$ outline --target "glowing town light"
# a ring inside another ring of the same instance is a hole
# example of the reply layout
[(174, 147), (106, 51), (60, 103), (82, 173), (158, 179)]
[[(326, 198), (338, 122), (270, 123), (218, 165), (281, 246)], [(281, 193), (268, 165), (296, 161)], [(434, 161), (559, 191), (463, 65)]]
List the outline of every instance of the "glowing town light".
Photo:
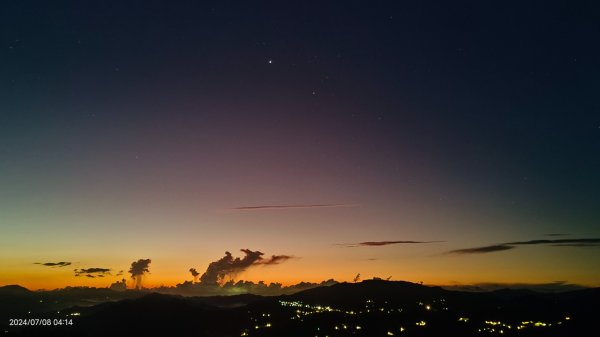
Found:
[(486, 324), (494, 326), (497, 325), (501, 325), (503, 324), (499, 321), (485, 321)]

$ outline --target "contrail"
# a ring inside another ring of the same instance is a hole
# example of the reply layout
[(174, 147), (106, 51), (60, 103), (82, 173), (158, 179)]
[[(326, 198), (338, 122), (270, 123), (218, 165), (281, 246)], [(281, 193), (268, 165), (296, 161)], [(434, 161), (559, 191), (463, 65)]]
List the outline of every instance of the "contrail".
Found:
[(294, 209), (317, 208), (326, 208), (349, 207), (356, 207), (359, 205), (353, 204), (292, 204), (290, 205), (271, 205), (249, 206), (245, 206), (232, 208), (229, 210), (238, 212), (251, 211), (256, 211), (277, 210)]

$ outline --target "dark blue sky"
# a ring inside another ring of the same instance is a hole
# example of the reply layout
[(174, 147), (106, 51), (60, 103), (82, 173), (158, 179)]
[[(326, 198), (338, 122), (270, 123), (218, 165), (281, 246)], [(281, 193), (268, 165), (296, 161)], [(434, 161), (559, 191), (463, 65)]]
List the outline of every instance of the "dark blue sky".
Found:
[[(599, 235), (600, 165), (600, 44), (600, 7), (595, 1), (451, 1), (389, 1), (269, 2), (143, 1), (78, 2), (12, 1), (0, 4), (0, 200), (9, 232), (30, 224), (35, 228), (49, 226), (27, 218), (24, 209), (40, 208), (66, 232), (77, 222), (63, 221), (73, 209), (92, 218), (155, 203), (164, 214), (185, 208), (175, 220), (194, 218), (188, 208), (197, 203), (209, 210), (267, 204), (355, 203), (368, 210), (361, 219), (381, 223), (371, 232), (354, 222), (356, 241), (367, 232), (374, 237), (423, 233), (422, 239), (443, 239), (455, 232), (457, 238), (476, 231), (481, 244), (496, 243), (495, 232), (508, 235), (503, 241), (533, 239), (553, 231), (583, 236)], [(398, 223), (409, 222), (409, 232), (398, 231)], [(234, 221), (210, 218), (214, 226)], [(115, 215), (110, 220), (126, 223), (128, 218)], [(159, 233), (162, 225), (151, 224)]]

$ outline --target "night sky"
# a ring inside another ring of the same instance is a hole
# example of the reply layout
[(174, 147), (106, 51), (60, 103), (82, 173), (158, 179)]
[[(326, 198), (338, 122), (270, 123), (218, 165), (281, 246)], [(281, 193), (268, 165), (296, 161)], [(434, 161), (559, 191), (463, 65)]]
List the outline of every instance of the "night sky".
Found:
[[(136, 259), (152, 258), (147, 286), (172, 285), (190, 279), (189, 267), (202, 271), (226, 251), (241, 257), (240, 249), (260, 250), (266, 256), (282, 254), (294, 257), (278, 265), (250, 268), (235, 278), (289, 284), (304, 281), (351, 281), (356, 274), (437, 284), (566, 282), (600, 287), (600, 6), (594, 1), (439, 1), (317, 1), (268, 1), (4, 1), (0, 6), (0, 283), (48, 289), (70, 285), (107, 286)], [(106, 268), (112, 271), (108, 278), (76, 278), (73, 268)], [(42, 265), (69, 261), (72, 265)]]

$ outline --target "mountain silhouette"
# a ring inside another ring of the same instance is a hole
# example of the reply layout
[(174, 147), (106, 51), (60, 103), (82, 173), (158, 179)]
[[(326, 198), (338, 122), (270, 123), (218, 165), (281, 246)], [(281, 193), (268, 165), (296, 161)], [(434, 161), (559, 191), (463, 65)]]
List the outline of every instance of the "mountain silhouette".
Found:
[(534, 291), (505, 289), (491, 292), (462, 292), (398, 281), (369, 280), (358, 283), (343, 283), (306, 290), (295, 294), (272, 297), (249, 295), (202, 297), (187, 297), (154, 293), (146, 293), (137, 297), (90, 306), (75, 306), (58, 312), (39, 312), (40, 317), (66, 318), (73, 319), (73, 326), (3, 328), (16, 336), (42, 335), (51, 336), (198, 336), (216, 337), (239, 336), (386, 336), (395, 335), (418, 336), (443, 336), (448, 335), (479, 336), (483, 333), (507, 336), (560, 336), (587, 335), (595, 321), (597, 304), (600, 300), (600, 289), (596, 288), (559, 293), (539, 293)]

